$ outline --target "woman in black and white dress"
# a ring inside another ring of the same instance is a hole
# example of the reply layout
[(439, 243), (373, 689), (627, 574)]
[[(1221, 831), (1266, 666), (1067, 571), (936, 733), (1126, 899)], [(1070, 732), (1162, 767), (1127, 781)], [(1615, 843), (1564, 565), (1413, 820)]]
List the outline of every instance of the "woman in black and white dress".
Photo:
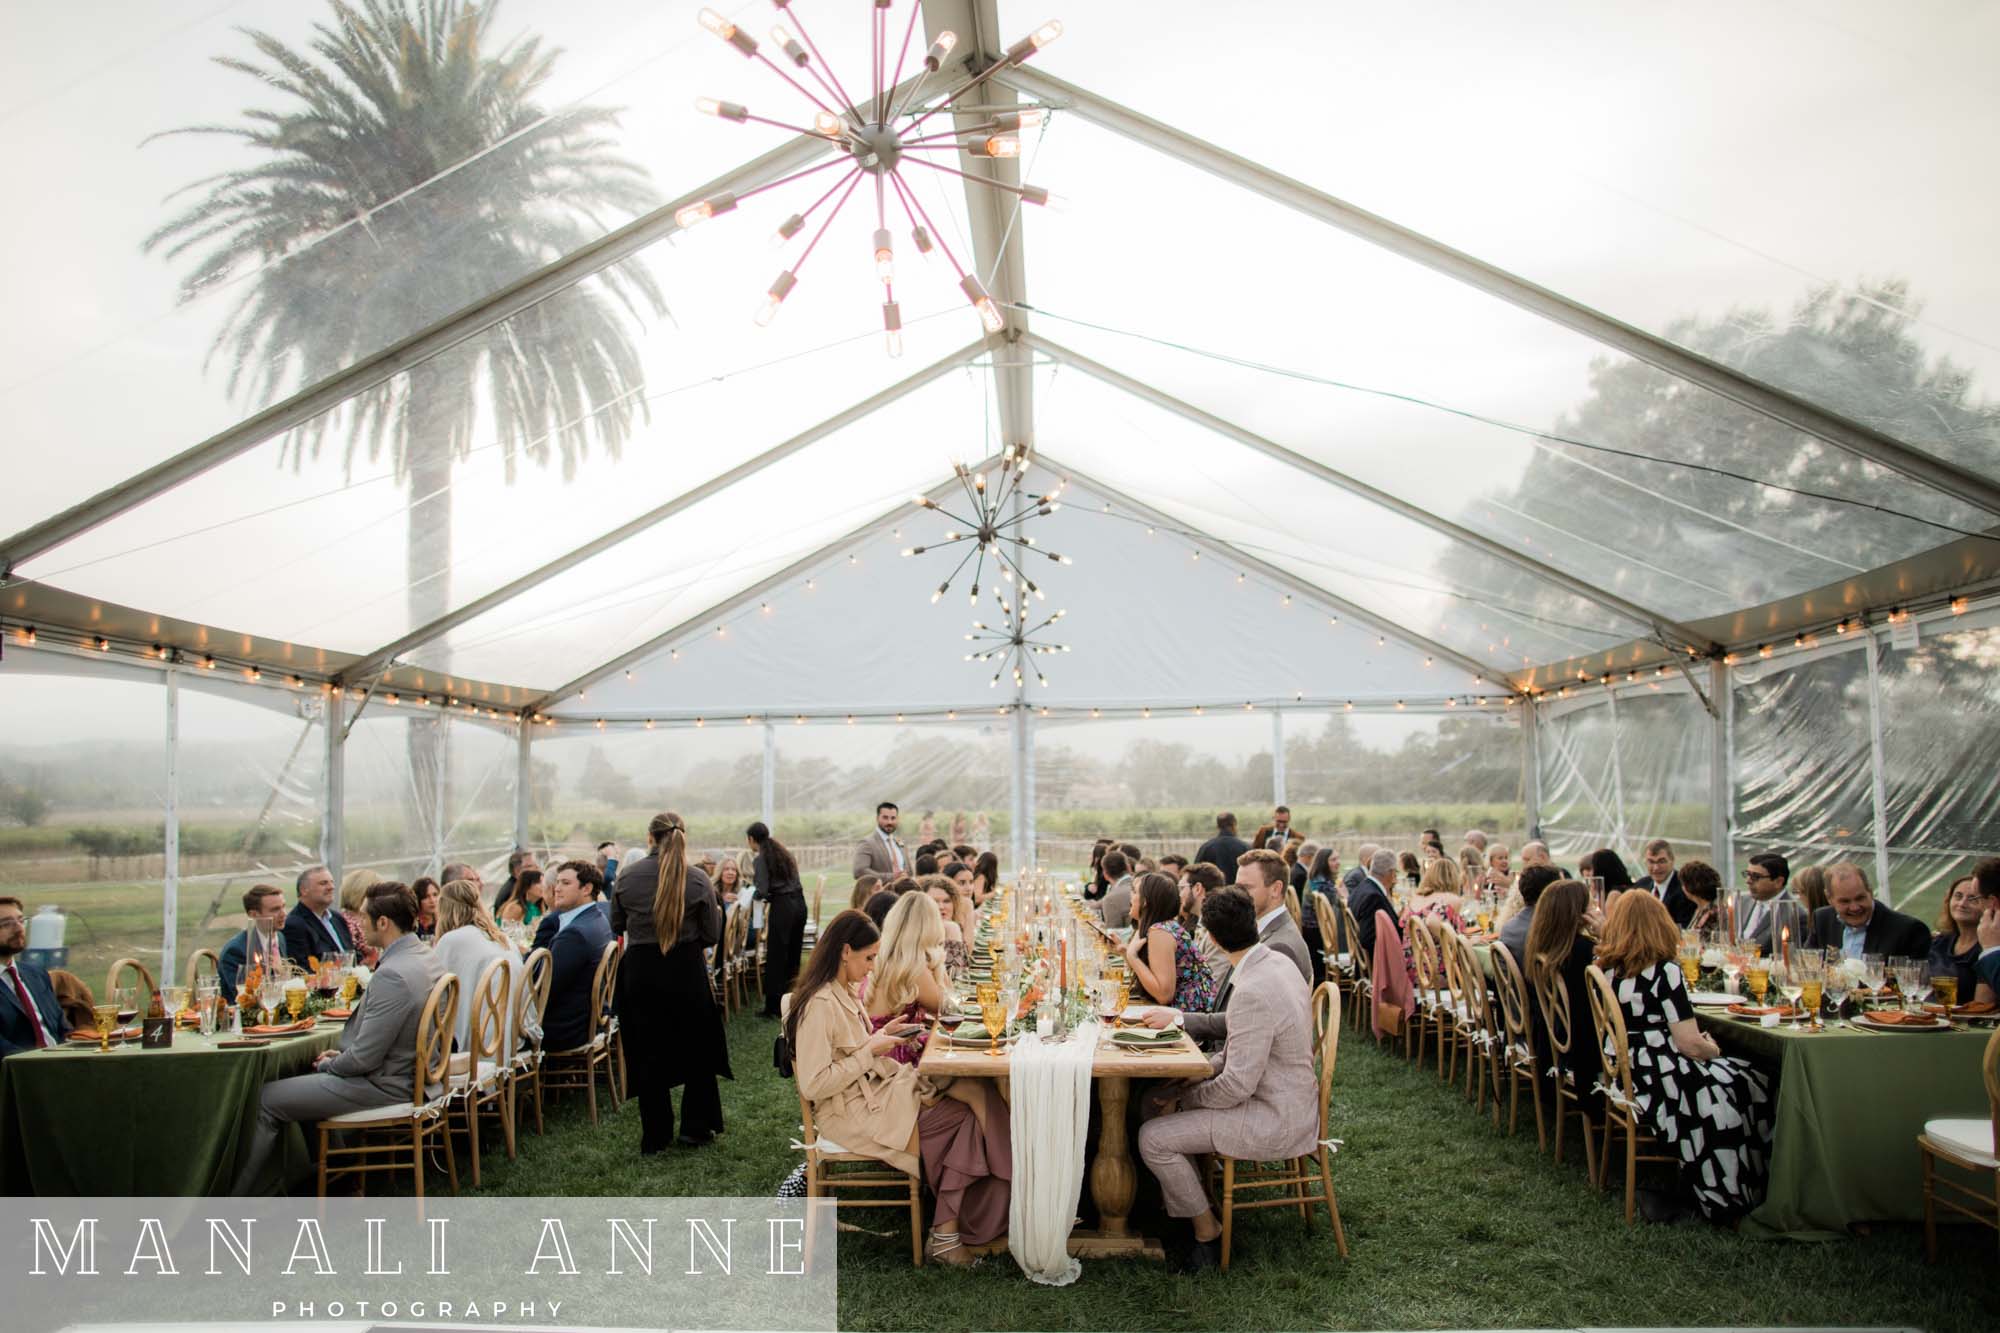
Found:
[(1627, 1028), (1634, 1095), (1646, 1123), (1679, 1156), (1683, 1181), (1704, 1215), (1712, 1220), (1728, 1220), (1750, 1210), (1762, 1199), (1767, 1182), (1772, 1122), (1771, 1091), (1766, 1077), (1742, 1060), (1723, 1056), (1714, 1040), (1699, 1029), (1676, 958), (1679, 934), (1664, 906), (1649, 893), (1623, 893), (1613, 905), (1596, 952), (1597, 961), (1611, 979)]

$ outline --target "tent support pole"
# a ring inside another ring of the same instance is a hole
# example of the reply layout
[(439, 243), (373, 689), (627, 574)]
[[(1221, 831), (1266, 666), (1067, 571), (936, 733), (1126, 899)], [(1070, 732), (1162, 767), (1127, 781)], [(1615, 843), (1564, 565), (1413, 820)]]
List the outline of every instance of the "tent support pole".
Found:
[(1272, 781), (1274, 806), (1287, 804), (1287, 781), (1285, 755), (1285, 736), (1282, 708), (1272, 708)]
[(1720, 659), (1711, 661), (1708, 699), (1710, 716), (1710, 788), (1711, 794), (1710, 835), (1711, 853), (1726, 885), (1734, 884), (1733, 852), (1730, 830), (1730, 814), (1733, 803), (1729, 696), (1731, 688), (1728, 666)]
[(761, 818), (767, 828), (775, 828), (775, 789), (777, 754), (776, 734), (774, 724), (768, 718), (762, 723), (763, 742), (761, 776)]
[(344, 871), (344, 806), (345, 794), (344, 749), (347, 729), (343, 722), (343, 692), (335, 688), (324, 696), (322, 720), (325, 748), (323, 795), (319, 857), (338, 883)]
[(1623, 855), (1630, 857), (1630, 849), (1627, 843), (1626, 809), (1623, 796), (1622, 767), (1619, 742), (1620, 722), (1618, 712), (1616, 691), (1611, 689), (1608, 693), (1611, 722), (1611, 749), (1614, 805), (1614, 819), (1612, 845)]
[(1889, 817), (1885, 775), (1886, 771), (1879, 667), (1880, 641), (1872, 627), (1865, 627), (1868, 672), (1872, 808), (1875, 833), (1875, 862), (1876, 890), (1882, 901), (1895, 905), (1890, 886)]
[(1540, 762), (1539, 709), (1533, 697), (1524, 697), (1521, 706), (1524, 829), (1527, 840), (1540, 841), (1544, 838), (1540, 826), (1540, 803), (1541, 795)]
[(178, 779), (180, 724), (179, 672), (177, 666), (170, 665), (165, 672), (165, 753), (166, 759), (163, 840), (163, 892), (162, 896), (163, 930), (160, 975), (162, 984), (168, 984), (176, 974), (180, 835), (178, 809), (179, 788)]
[(529, 844), (532, 803), (532, 722), (524, 715), (518, 719), (517, 728), (516, 769), (513, 827), (513, 845), (516, 850), (526, 848)]

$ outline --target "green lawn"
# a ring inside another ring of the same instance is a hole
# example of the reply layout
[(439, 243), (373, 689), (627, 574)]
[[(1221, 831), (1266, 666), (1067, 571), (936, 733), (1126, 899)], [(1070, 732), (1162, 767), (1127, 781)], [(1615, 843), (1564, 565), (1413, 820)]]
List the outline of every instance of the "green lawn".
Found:
[[(1575, 1162), (1558, 1169), (1535, 1150), (1531, 1124), (1511, 1141), (1474, 1116), (1458, 1092), (1351, 1037), (1345, 1041), (1335, 1092), (1336, 1135), (1346, 1140), (1335, 1169), (1352, 1255), (1341, 1262), (1323, 1223), (1309, 1233), (1277, 1210), (1251, 1215), (1240, 1226), (1237, 1262), (1228, 1275), (1176, 1276), (1151, 1263), (1091, 1262), (1070, 1289), (1030, 1285), (1006, 1257), (989, 1258), (973, 1271), (910, 1268), (908, 1235), (875, 1212), (858, 1214), (875, 1234), (841, 1236), (841, 1329), (1232, 1329), (1890, 1325), (1969, 1333), (1994, 1328), (2000, 1292), (1991, 1233), (1948, 1232), (1941, 1267), (1925, 1268), (1918, 1227), (1885, 1227), (1868, 1237), (1826, 1244), (1758, 1243), (1701, 1223), (1626, 1228), (1616, 1196), (1593, 1193)], [(772, 1192), (799, 1157), (786, 1147), (797, 1132), (796, 1091), (770, 1068), (771, 1025), (745, 1016), (731, 1028), (736, 1081), (723, 1085), (728, 1132), (713, 1147), (639, 1158), (636, 1107), (629, 1104), (594, 1130), (576, 1100), (556, 1111), (547, 1138), (527, 1134), (517, 1163), (488, 1154), (485, 1191), (498, 1194), (757, 1195)], [(1917, 1171), (1913, 1144), (1862, 1147), (1903, 1154)], [(1140, 1225), (1156, 1229), (1142, 1184)]]

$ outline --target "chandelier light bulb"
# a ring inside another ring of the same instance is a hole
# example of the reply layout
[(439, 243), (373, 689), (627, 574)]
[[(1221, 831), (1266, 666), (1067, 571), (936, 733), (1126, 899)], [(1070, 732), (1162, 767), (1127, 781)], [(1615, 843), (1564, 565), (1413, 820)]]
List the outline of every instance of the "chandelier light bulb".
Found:
[(697, 98), (694, 106), (700, 113), (741, 123), (747, 120), (748, 115), (747, 108), (743, 105), (707, 97)]
[(796, 278), (791, 270), (783, 270), (768, 290), (766, 299), (755, 315), (755, 323), (761, 327), (769, 325), (775, 317), (782, 303), (796, 285)]
[(879, 228), (873, 233), (874, 259), (877, 276), (886, 285), (894, 282), (894, 263), (893, 248), (890, 233), (886, 228)]
[(955, 47), (958, 39), (953, 30), (943, 30), (928, 50), (924, 59), (925, 68), (931, 72), (937, 72)]
[(979, 316), (988, 333), (1000, 333), (1005, 327), (1004, 316), (975, 275), (967, 274), (962, 279), (960, 285)]
[(737, 197), (733, 193), (725, 192), (696, 202), (677, 210), (675, 214), (676, 225), (684, 229), (690, 228), (706, 220), (733, 210), (737, 207)]
[(840, 117), (829, 111), (820, 111), (814, 117), (814, 127), (820, 134), (833, 138), (843, 138), (847, 127), (846, 122)]
[(1051, 19), (1009, 48), (1006, 53), (1006, 62), (1019, 66), (1062, 35), (1063, 26), (1060, 20)]
[(1006, 111), (997, 113), (994, 118), (995, 122), (1002, 130), (1011, 132), (1026, 129), (1039, 127), (1044, 121), (1045, 111), (1037, 106), (1016, 111)]
[(780, 25), (772, 28), (769, 34), (771, 42), (778, 47), (798, 66), (804, 68), (809, 62), (808, 53), (786, 28)]
[(780, 249), (790, 241), (804, 227), (804, 217), (799, 214), (793, 214), (783, 222), (773, 234), (771, 244), (773, 249)]
[(1021, 147), (1019, 138), (1010, 134), (990, 136), (982, 142), (978, 142), (972, 145), (973, 156), (983, 156), (991, 158), (1019, 158)]
[(913, 228), (912, 235), (913, 243), (920, 254), (929, 255), (934, 247), (934, 243), (926, 227), (919, 225)]
[(754, 38), (743, 32), (734, 24), (711, 8), (703, 8), (698, 15), (698, 21), (703, 28), (735, 47), (748, 58), (756, 54), (758, 45)]

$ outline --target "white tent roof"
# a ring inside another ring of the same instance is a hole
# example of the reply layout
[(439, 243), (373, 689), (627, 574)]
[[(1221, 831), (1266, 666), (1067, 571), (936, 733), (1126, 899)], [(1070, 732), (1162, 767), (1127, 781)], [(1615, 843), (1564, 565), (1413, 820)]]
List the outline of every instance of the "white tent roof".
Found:
[[(1932, 144), (1942, 123), (1978, 143), (2000, 100), (1978, 59), (2000, 33), (1991, 8), (1677, 6), (1654, 15), (1563, 4), (1523, 17), (1483, 6), (1194, 5), (1073, 14), (1063, 42), (996, 79), (988, 96), (1049, 107), (1020, 168), (1064, 198), (1045, 212), (936, 173), (921, 197), (943, 240), (1010, 306), (1007, 332), (985, 339), (946, 270), (906, 254), (904, 357), (883, 356), (866, 218), (844, 216), (775, 324), (748, 318), (776, 266), (768, 234), (820, 188), (802, 181), (682, 233), (676, 206), (811, 166), (826, 146), (694, 114), (701, 92), (776, 108), (786, 92), (696, 28), (691, 5), (637, 1), (504, 12), (564, 48), (547, 102), (620, 107), (616, 150), (650, 169), (662, 205), (596, 208), (577, 244), (496, 263), (462, 239), (468, 202), (516, 187), (505, 147), (484, 151), (267, 265), (372, 275), (338, 365), (229, 364), (210, 349), (254, 271), (177, 303), (178, 265), (138, 252), (171, 190), (249, 160), (230, 139), (147, 136), (180, 124), (233, 121), (256, 90), (208, 57), (246, 50), (237, 25), (302, 43), (316, 10), (250, 3), (192, 20), (130, 5), (129, 50), (102, 63), (103, 8), (10, 13), (11, 133), (41, 202), (0, 220), (25, 268), (10, 340), (6, 623), (60, 643), (217, 656), (223, 663), (583, 720), (989, 709), (1012, 700), (966, 652), (963, 584), (931, 606), (943, 554), (898, 558), (949, 524), (908, 501), (1015, 444), (1033, 447), (1037, 479), (1072, 483), (1037, 539), (1076, 560), (1047, 579), (1063, 654), (1025, 701), (1058, 709), (1464, 701), (1742, 646), (1984, 586), (2000, 572), (2000, 445), (1990, 396), (2000, 360), (2000, 257), (1982, 240), (2000, 185)], [(515, 460), (486, 395), (462, 457), (429, 490), (350, 440), (341, 405), (378, 385), (467, 376), (493, 352), (565, 336), (564, 311), (617, 296), (604, 272), (618, 262), (658, 288), (667, 313), (632, 310), (633, 386), (564, 420), (634, 412), (623, 447)], [(1885, 276), (1904, 279), (1923, 307), (1869, 289), (1923, 365), (1821, 364), (1770, 354), (1788, 327), (1720, 347), (1694, 324)], [(1045, 14), (1017, 5), (926, 0), (921, 23), (982, 65)], [(831, 9), (806, 15), (836, 69), (865, 68), (864, 29)], [(1965, 380), (1963, 419), (1891, 392), (1908, 372)], [(449, 508), (449, 546), (412, 574), (409, 519)], [(326, 427), (318, 455), (298, 459), (296, 428)], [(963, 157), (960, 168), (1018, 180), (1014, 165)], [(1620, 415), (1606, 384), (1644, 387)]]

